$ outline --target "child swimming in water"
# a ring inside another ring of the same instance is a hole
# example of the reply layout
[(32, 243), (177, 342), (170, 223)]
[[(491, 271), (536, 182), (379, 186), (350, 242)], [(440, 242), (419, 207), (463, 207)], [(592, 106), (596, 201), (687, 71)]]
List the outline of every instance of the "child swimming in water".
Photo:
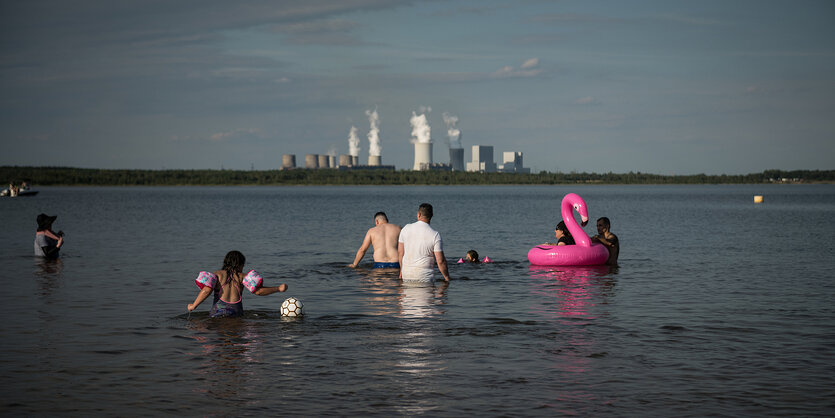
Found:
[(458, 263), (488, 263), (493, 261), (487, 257), (480, 261), (478, 252), (475, 250), (469, 250), (466, 254), (464, 258), (458, 260)]
[(187, 305), (188, 312), (195, 310), (214, 290), (214, 301), (210, 313), (210, 317), (222, 317), (239, 316), (243, 314), (242, 293), (244, 286), (253, 294), (264, 296), (279, 292), (285, 292), (288, 287), (285, 283), (275, 287), (263, 287), (263, 278), (252, 269), (245, 276), (242, 272), (245, 261), (244, 255), (238, 251), (230, 251), (225, 257), (222, 268), (214, 272), (202, 271), (196, 280), (197, 284), (201, 289), (193, 303)]

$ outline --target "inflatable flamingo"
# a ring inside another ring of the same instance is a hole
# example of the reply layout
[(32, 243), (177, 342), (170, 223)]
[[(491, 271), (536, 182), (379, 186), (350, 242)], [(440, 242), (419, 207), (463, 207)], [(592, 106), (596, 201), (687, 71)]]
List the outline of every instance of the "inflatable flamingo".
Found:
[(585, 202), (578, 194), (570, 193), (563, 198), (561, 205), (561, 212), (562, 218), (575, 241), (576, 245), (541, 245), (533, 247), (528, 254), (529, 261), (534, 265), (553, 266), (567, 266), (598, 265), (605, 264), (609, 255), (608, 250), (602, 244), (596, 243), (592, 244), (588, 236), (574, 218), (573, 211), (576, 210), (580, 215), (584, 226), (588, 221), (588, 210)]

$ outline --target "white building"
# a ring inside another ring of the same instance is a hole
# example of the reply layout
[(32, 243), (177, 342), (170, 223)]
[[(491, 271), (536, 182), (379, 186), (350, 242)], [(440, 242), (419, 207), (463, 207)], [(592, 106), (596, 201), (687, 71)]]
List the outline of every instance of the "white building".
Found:
[(500, 168), (500, 172), (517, 173), (530, 173), (530, 168), (523, 168), (523, 152), (503, 152), (503, 164)]
[(488, 146), (474, 145), (472, 148), (472, 161), (467, 163), (466, 170), (470, 172), (497, 172), (497, 167), (493, 159), (493, 146)]

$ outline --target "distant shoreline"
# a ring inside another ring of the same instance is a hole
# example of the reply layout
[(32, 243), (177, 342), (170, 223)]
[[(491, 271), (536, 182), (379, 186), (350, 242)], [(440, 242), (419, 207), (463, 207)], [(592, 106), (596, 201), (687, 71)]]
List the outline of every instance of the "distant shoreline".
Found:
[(35, 186), (211, 186), (234, 185), (321, 185), (325, 186), (352, 185), (556, 185), (579, 184), (777, 184), (835, 184), (835, 170), (767, 170), (760, 173), (737, 175), (662, 175), (638, 172), (620, 173), (558, 173), (542, 172), (534, 174), (461, 172), (441, 171), (324, 169), (264, 170), (181, 170), (95, 169), (62, 167), (0, 166), (0, 182), (26, 181)]

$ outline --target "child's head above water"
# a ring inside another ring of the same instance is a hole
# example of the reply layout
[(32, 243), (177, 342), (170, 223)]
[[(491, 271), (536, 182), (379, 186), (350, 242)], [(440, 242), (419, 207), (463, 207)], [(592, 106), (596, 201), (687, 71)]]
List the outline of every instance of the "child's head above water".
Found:
[(466, 254), (466, 260), (467, 262), (478, 263), (480, 262), (478, 253), (474, 250), (469, 250)]

